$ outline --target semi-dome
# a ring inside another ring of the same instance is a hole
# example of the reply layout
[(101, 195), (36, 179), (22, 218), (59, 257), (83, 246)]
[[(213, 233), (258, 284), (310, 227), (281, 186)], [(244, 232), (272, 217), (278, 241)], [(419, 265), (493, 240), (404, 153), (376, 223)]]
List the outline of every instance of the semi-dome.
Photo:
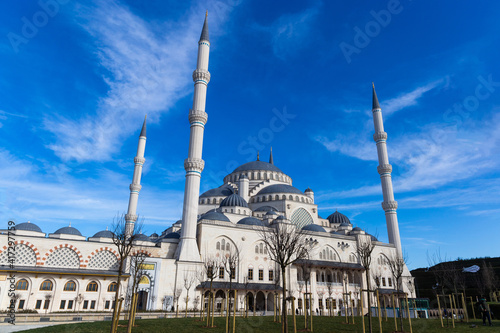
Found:
[(249, 208), (247, 203), (242, 197), (237, 194), (235, 194), (233, 193), (227, 197), (220, 203), (220, 207), (231, 207), (236, 206)]
[(259, 191), (257, 195), (267, 194), (272, 193), (288, 193), (299, 194), (303, 195), (304, 193), (298, 189), (290, 185), (282, 184), (275, 184), (266, 187)]
[(326, 232), (326, 230), (321, 226), (314, 224), (308, 224), (301, 229), (305, 231), (322, 232)]
[(113, 233), (110, 231), (106, 229), (98, 232), (92, 237), (96, 238), (113, 238)]
[(214, 210), (210, 211), (201, 216), (199, 220), (203, 219), (208, 220), (221, 221), (230, 222), (230, 220), (222, 213), (218, 211)]
[(71, 235), (82, 236), (82, 234), (80, 232), (80, 231), (73, 227), (69, 226), (68, 227), (64, 227), (59, 229), (54, 232), (54, 234), (66, 234)]
[(277, 212), (278, 210), (274, 207), (266, 205), (267, 206), (263, 206), (258, 208), (253, 211), (255, 212), (266, 212), (273, 211)]
[(200, 197), (211, 197), (224, 196), (228, 196), (234, 193), (234, 191), (232, 187), (229, 185), (225, 184), (217, 188), (209, 190), (200, 195)]
[(248, 171), (253, 170), (257, 170), (272, 171), (276, 172), (283, 173), (280, 169), (273, 164), (258, 160), (259, 161), (254, 161), (246, 163), (236, 168), (233, 172), (234, 173)]
[(245, 225), (250, 225), (265, 226), (266, 224), (266, 223), (256, 218), (252, 217), (246, 217), (242, 219), (236, 224)]
[(179, 239), (180, 237), (180, 233), (176, 232), (172, 232), (164, 236), (165, 239)]
[(28, 221), (28, 222), (21, 223), (15, 226), (16, 230), (33, 231), (38, 232), (42, 232), (41, 228), (40, 228), (35, 224)]
[(337, 211), (335, 211), (335, 212), (327, 217), (327, 218), (330, 223), (339, 224), (351, 224), (350, 220), (343, 214)]

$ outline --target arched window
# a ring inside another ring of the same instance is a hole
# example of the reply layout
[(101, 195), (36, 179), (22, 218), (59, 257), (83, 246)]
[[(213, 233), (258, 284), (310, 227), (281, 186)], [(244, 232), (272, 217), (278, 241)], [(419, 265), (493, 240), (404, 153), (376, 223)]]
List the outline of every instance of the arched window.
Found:
[(76, 283), (73, 281), (68, 281), (64, 286), (63, 291), (76, 291)]
[(259, 250), (260, 254), (262, 254), (264, 253), (263, 249), (263, 245), (261, 242), (260, 247), (260, 252)]
[(230, 251), (230, 246), (229, 242), (227, 243), (226, 244), (226, 251)]
[(295, 196), (295, 201), (299, 201), (299, 197), (297, 196)]
[(237, 212), (239, 214), (241, 214), (241, 212), (239, 208)]
[(220, 250), (220, 242), (217, 242), (216, 245), (216, 250)]
[(289, 200), (293, 200), (293, 196), (291, 194), (289, 197)]
[(282, 200), (286, 200), (286, 195), (283, 195), (282, 198)]
[(109, 284), (107, 291), (110, 292), (115, 292), (117, 289), (117, 283), (115, 282), (113, 282)]
[(268, 201), (272, 201), (272, 195), (269, 195), (268, 197)]
[(304, 202), (304, 198), (302, 196), (301, 198), (301, 202)]
[(15, 286), (15, 290), (28, 290), (29, 283), (28, 282), (26, 279), (22, 279), (18, 281), (17, 282)]
[(319, 258), (322, 259), (323, 259), (323, 254), (321, 251), (319, 254)]
[(257, 244), (255, 247), (255, 253), (258, 254), (259, 252), (259, 247)]
[(275, 200), (279, 200), (279, 195), (275, 195)]
[(43, 291), (52, 291), (53, 287), (53, 283), (49, 280), (44, 280), (40, 286), (40, 290)]
[(93, 292), (97, 292), (98, 290), (98, 286), (97, 282), (93, 281), (89, 282), (87, 286), (86, 291)]
[(225, 241), (226, 240), (222, 239), (221, 244), (221, 249), (224, 250), (225, 248)]

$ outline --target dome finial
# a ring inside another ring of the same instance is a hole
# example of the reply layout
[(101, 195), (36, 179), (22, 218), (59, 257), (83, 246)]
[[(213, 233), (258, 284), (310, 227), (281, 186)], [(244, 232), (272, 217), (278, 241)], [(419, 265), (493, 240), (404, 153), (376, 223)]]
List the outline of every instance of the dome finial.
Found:
[(201, 35), (200, 37), (200, 41), (204, 40), (209, 41), (208, 22), (207, 24), (208, 11), (206, 11), (205, 21), (204, 22)]
[(257, 161), (260, 161), (259, 150), (257, 153)]
[(272, 147), (271, 145), (270, 151), (270, 155), (269, 162), (270, 164), (274, 164), (273, 160)]

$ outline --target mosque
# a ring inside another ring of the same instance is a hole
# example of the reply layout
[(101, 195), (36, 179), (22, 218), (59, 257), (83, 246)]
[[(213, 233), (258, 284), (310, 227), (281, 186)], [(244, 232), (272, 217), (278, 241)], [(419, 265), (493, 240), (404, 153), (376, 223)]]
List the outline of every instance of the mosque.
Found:
[[(331, 305), (336, 313), (345, 307), (344, 293), (350, 292), (355, 308), (360, 300), (360, 289), (366, 289), (366, 280), (363, 268), (356, 253), (356, 243), (369, 241), (374, 244), (371, 271), (378, 272), (380, 292), (389, 294), (395, 290), (395, 284), (387, 263), (388, 259), (402, 254), (391, 176), (392, 167), (389, 163), (380, 105), (373, 87), (374, 138), (378, 155), (383, 198), (382, 207), (385, 212), (389, 243), (380, 242), (377, 238), (352, 225), (348, 217), (336, 211), (325, 218), (319, 217), (313, 191), (308, 188), (303, 191), (293, 186), (292, 178), (273, 162), (272, 150), (268, 162), (258, 159), (241, 165), (223, 179), (223, 184), (200, 195), (200, 184), (204, 163), (202, 157), (203, 135), (208, 116), (205, 110), (207, 87), (210, 80), (208, 65), (210, 46), (206, 17), (198, 45), (197, 67), (193, 74), (194, 87), (193, 106), (189, 111), (190, 137), (188, 157), (184, 162), (186, 177), (182, 219), (161, 233), (148, 236), (141, 233), (135, 240), (135, 247), (148, 256), (141, 269), (139, 310), (168, 310), (172, 308), (175, 296), (179, 296), (179, 309), (184, 309), (186, 293), (185, 281), (189, 276), (195, 281), (189, 292), (188, 309), (200, 308), (206, 288), (202, 272), (204, 259), (210, 256), (220, 258), (231, 252), (238, 252), (239, 262), (232, 275), (233, 289), (237, 290), (236, 308), (243, 309), (246, 294), (251, 311), (272, 311), (275, 306), (275, 292), (280, 290), (279, 271), (271, 260), (260, 235), (260, 231), (279, 223), (290, 223), (303, 230), (316, 245), (307, 263), (312, 268), (309, 290), (312, 294), (311, 309), (322, 311)], [(3, 310), (9, 306), (9, 273), (15, 273), (16, 310), (34, 309), (40, 312), (79, 311), (112, 311), (116, 288), (127, 301), (130, 295), (130, 275), (125, 272), (126, 280), (119, 287), (116, 283), (118, 258), (110, 230), (102, 230), (89, 237), (84, 236), (73, 226), (64, 227), (47, 234), (34, 223), (27, 222), (16, 225), (14, 267), (10, 268), (7, 244), (7, 230), (0, 230), (1, 244), (5, 245), (0, 250), (0, 305)], [(131, 232), (136, 222), (142, 170), (147, 137), (145, 120), (140, 134), (127, 213), (125, 217), (127, 232)], [(300, 264), (293, 264), (287, 271), (288, 290), (297, 298), (300, 311), (309, 304), (304, 299), (304, 275)], [(223, 307), (230, 275), (221, 267), (214, 280), (217, 309)], [(405, 268), (403, 288), (412, 298), (410, 285), (412, 281), (410, 273)]]

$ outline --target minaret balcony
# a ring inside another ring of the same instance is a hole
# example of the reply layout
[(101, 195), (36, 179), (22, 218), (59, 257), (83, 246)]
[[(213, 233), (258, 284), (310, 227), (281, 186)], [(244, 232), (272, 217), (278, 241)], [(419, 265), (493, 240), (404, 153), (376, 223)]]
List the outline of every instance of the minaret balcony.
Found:
[(200, 69), (196, 69), (193, 73), (192, 77), (194, 82), (202, 82), (206, 84), (208, 84), (210, 80), (211, 76), (208, 70)]
[(398, 204), (397, 201), (389, 201), (385, 202), (386, 201), (382, 202), (382, 207), (384, 211), (389, 211), (393, 210), (394, 211), (398, 208)]
[(141, 190), (142, 186), (139, 184), (133, 184), (135, 183), (131, 184), (130, 185), (129, 187), (131, 192), (139, 192)]
[(196, 171), (201, 173), (203, 171), (204, 167), (204, 160), (196, 158), (186, 158), (184, 162), (184, 167), (186, 171)]
[(390, 174), (392, 171), (392, 165), (388, 164), (382, 164), (384, 165), (379, 165), (377, 168), (378, 173), (381, 175), (386, 174)]
[(387, 140), (387, 133), (385, 132), (376, 132), (373, 136), (374, 141), (377, 142), (382, 141), (383, 139), (383, 141)]
[(200, 110), (195, 110), (191, 109), (189, 113), (189, 121), (191, 124), (196, 123), (202, 123), (204, 126), (206, 123), (208, 118), (208, 114), (204, 111)]

